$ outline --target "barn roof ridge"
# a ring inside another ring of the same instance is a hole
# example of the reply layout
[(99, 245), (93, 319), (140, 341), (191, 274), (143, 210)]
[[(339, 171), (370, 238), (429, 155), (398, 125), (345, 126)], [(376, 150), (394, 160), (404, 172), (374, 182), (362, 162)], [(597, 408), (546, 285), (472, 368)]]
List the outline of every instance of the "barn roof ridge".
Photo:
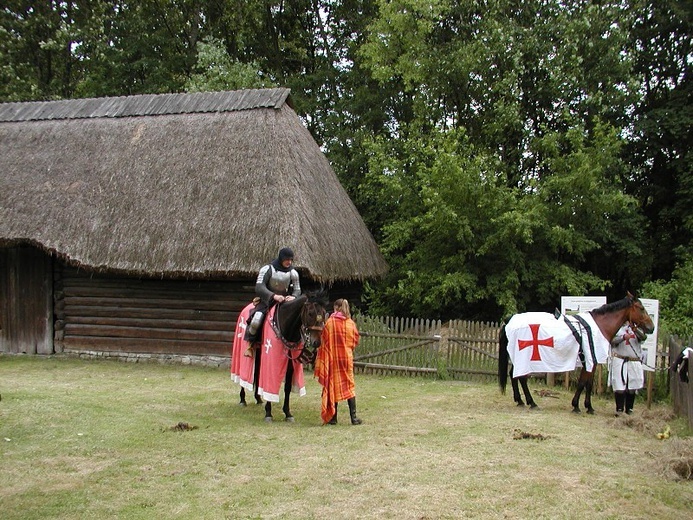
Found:
[(290, 94), (290, 88), (267, 88), (230, 91), (156, 94), (144, 94), (128, 96), (72, 99), (61, 100), (0, 103), (0, 122), (16, 122), (50, 120), (110, 118), (203, 113), (214, 113), (240, 111), (261, 108), (281, 108), (285, 103), (290, 104), (287, 100)]

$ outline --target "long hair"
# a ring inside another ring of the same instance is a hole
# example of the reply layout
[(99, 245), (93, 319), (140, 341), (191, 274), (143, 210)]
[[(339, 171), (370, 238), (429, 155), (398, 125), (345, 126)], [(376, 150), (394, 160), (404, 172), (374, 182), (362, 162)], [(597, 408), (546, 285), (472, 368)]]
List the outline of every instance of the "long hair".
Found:
[(351, 318), (350, 307), (348, 300), (341, 298), (334, 301), (334, 310), (342, 312), (347, 318)]

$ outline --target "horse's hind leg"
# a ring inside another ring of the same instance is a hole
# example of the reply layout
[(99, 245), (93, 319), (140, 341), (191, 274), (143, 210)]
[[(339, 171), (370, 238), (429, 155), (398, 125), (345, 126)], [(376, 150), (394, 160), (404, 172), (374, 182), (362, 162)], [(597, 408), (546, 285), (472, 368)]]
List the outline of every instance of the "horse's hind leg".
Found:
[(513, 391), (513, 397), (515, 403), (516, 401), (517, 406), (524, 406), (524, 402), (522, 399), (519, 389), (519, 385), (518, 380), (514, 378), (515, 379), (511, 379), (511, 383)]
[(521, 376), (523, 377), (518, 378), (522, 387), (526, 402), (532, 409), (539, 407), (534, 401), (529, 390), (528, 385), (528, 378), (525, 376)]
[(513, 392), (513, 398), (515, 403), (519, 406), (525, 406), (523, 401), (519, 389), (518, 379), (513, 377), (513, 368), (511, 365), (510, 372), (511, 384)]
[(239, 405), (243, 406), (247, 406), (247, 404), (245, 396), (245, 389), (243, 388), (241, 388), (240, 393), (240, 400)]
[(265, 419), (264, 417), (265, 422), (271, 422), (273, 421), (272, 410), (271, 402), (267, 401), (265, 405)]
[(585, 383), (585, 399), (584, 403), (586, 410), (588, 414), (594, 414), (595, 412), (591, 404), (591, 396), (593, 389), (593, 378), (594, 372), (586, 372)]
[(582, 392), (585, 387), (584, 382), (581, 377), (578, 381), (577, 389), (571, 402), (573, 409), (573, 413), (581, 413), (579, 406), (579, 400)]
[(293, 378), (293, 363), (289, 361), (286, 374), (284, 385), (284, 403), (282, 409), (285, 415), (285, 420), (289, 422), (294, 422), (294, 418), (290, 411), (290, 396)]

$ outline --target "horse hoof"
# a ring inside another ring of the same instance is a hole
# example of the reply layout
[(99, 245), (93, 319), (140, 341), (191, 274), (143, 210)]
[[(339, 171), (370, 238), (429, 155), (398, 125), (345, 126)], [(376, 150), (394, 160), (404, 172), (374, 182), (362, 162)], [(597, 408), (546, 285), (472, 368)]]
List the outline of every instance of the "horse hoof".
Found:
[(528, 406), (530, 406), (530, 409), (534, 410), (539, 409), (538, 405), (536, 403), (532, 403)]
[(248, 406), (246, 405), (248, 404), (244, 401), (241, 401), (239, 404), (239, 406), (244, 407)]
[(256, 398), (256, 404), (263, 404), (263, 400), (260, 398)]
[(592, 415), (596, 414), (595, 413), (594, 409), (588, 409), (586, 413)]
[(579, 414), (581, 413), (580, 409), (578, 408), (573, 408), (572, 411), (572, 413)]
[(524, 402), (517, 402), (517, 406), (520, 407), (524, 407)]
[(265, 422), (269, 423), (273, 422), (273, 418), (270, 416), (266, 416), (264, 419)]
[(295, 418), (292, 416), (287, 416), (285, 419), (286, 422), (290, 422), (291, 423), (295, 422)]

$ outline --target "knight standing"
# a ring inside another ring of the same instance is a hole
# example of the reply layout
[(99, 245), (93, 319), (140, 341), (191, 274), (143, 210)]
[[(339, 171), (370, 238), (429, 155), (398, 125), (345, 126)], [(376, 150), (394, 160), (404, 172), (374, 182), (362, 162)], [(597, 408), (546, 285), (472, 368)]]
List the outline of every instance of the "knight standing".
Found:
[(270, 263), (262, 267), (259, 271), (255, 286), (255, 292), (259, 301), (250, 316), (244, 339), (250, 343), (246, 355), (252, 356), (252, 345), (260, 340), (259, 333), (266, 314), (269, 308), (278, 303), (291, 300), (301, 295), (300, 279), (298, 273), (293, 267), (294, 254), (291, 248), (285, 247), (279, 250), (277, 258)]
[(648, 337), (636, 328), (632, 328), (630, 324), (626, 322), (614, 337), (611, 343), (611, 357), (609, 382), (613, 389), (616, 407), (616, 415), (620, 416), (624, 412), (629, 415), (633, 413), (636, 391), (644, 387), (643, 352), (640, 344)]

